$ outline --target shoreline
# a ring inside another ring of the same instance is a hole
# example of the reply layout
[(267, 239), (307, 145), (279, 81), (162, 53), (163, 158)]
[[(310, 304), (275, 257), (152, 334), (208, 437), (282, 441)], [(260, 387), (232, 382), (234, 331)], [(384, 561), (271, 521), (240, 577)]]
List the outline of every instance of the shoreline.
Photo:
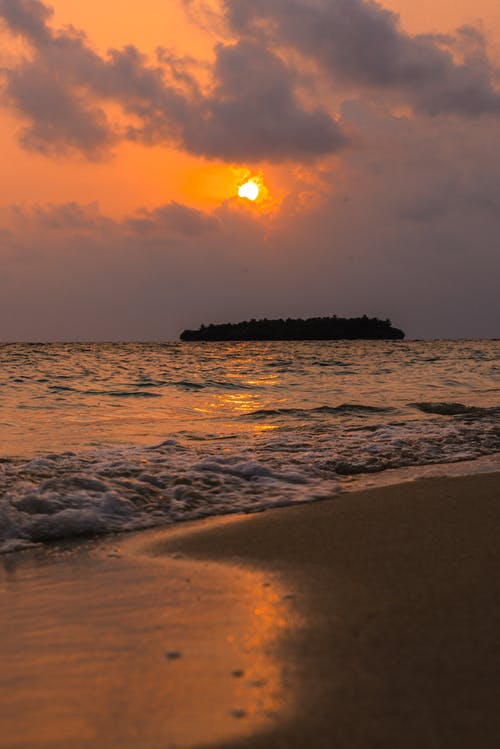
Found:
[[(8, 698), (8, 724), (0, 734), (1, 749), (98, 749), (112, 747), (206, 746), (257, 749), (280, 747), (437, 747), (494, 747), (500, 739), (496, 677), (500, 664), (497, 640), (500, 623), (497, 583), (500, 560), (498, 534), (500, 473), (454, 478), (436, 478), (339, 495), (332, 499), (269, 510), (258, 514), (206, 519), (174, 528), (144, 531), (128, 538), (106, 538), (70, 551), (38, 549), (4, 557), (11, 570), (2, 584), (9, 605), (15, 601), (14, 618), (1, 637), (8, 650), (23, 643), (23, 667), (12, 652), (0, 683)], [(38, 734), (22, 737), (19, 723), (28, 706), (47, 692), (47, 677), (54, 703), (63, 700), (62, 721), (40, 734), (44, 712), (38, 704)], [(39, 646), (48, 642), (55, 648), (40, 660)], [(78, 624), (74, 605), (87, 612), (85, 623)], [(26, 620), (30, 609), (38, 612), (36, 626)], [(83, 651), (74, 640), (76, 632), (85, 644)], [(17, 692), (7, 688), (16, 676)], [(61, 649), (70, 662), (61, 664)]]
[(55, 537), (49, 541), (32, 542), (20, 538), (0, 541), (0, 560), (4, 555), (20, 553), (38, 548), (48, 548), (64, 545), (72, 546), (84, 543), (100, 542), (110, 538), (161, 531), (173, 533), (203, 522), (216, 522), (225, 517), (232, 518), (247, 514), (251, 515), (272, 510), (311, 504), (325, 500), (329, 501), (345, 494), (349, 495), (374, 489), (381, 489), (391, 486), (413, 483), (421, 480), (453, 478), (500, 473), (500, 451), (471, 460), (466, 460), (444, 463), (432, 463), (394, 468), (339, 477), (337, 484), (332, 484), (331, 493), (324, 493), (319, 498), (291, 501), (287, 503), (262, 506), (257, 509), (226, 511), (219, 514), (208, 514), (186, 520), (182, 519), (169, 524), (164, 521), (126, 529), (109, 530), (99, 533)]
[(431, 479), (345, 495), (318, 504), (277, 510), (177, 538), (166, 546), (189, 556), (244, 563), (280, 574), (291, 587), (303, 626), (288, 638), (284, 658), (295, 674), (299, 714), (273, 732), (226, 745), (241, 749), (314, 746), (369, 747), (496, 747), (500, 738), (500, 719), (498, 715), (500, 652), (497, 634), (500, 629), (499, 570), (500, 473), (449, 479)]

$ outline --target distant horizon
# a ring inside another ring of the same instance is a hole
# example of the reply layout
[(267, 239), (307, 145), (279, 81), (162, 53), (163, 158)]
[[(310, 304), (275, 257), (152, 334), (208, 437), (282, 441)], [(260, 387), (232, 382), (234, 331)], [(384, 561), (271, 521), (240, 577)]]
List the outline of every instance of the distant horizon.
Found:
[(308, 319), (335, 316), (341, 318), (357, 318), (365, 315), (369, 318), (389, 319), (393, 326), (405, 330), (405, 341), (421, 340), (499, 340), (500, 334), (475, 334), (469, 335), (458, 332), (454, 334), (421, 334), (408, 332), (408, 326), (383, 311), (376, 313), (366, 313), (353, 311), (350, 315), (330, 312), (318, 313), (271, 313), (265, 314), (251, 313), (244, 316), (235, 316), (231, 318), (220, 316), (216, 319), (210, 318), (193, 320), (192, 316), (186, 318), (190, 323), (184, 322), (177, 326), (165, 324), (164, 328), (169, 330), (166, 335), (159, 334), (155, 336), (141, 335), (127, 337), (119, 335), (104, 337), (98, 335), (86, 337), (54, 336), (40, 338), (25, 336), (10, 339), (0, 337), (0, 343), (119, 343), (134, 342), (141, 343), (154, 342), (158, 343), (178, 341), (182, 332), (187, 329), (197, 330), (203, 325), (235, 324), (253, 319), (257, 320), (270, 319)]
[[(389, 343), (393, 342), (401, 344), (415, 342), (420, 342), (489, 341), (500, 341), (500, 337), (489, 337), (423, 338), (406, 336), (403, 340), (394, 341), (387, 339), (349, 339), (327, 340), (283, 341), (279, 340), (273, 341), (202, 341), (198, 343), (213, 344), (233, 343), (237, 344), (302, 343), (328, 343), (345, 342), (356, 343), (360, 341), (366, 343)], [(115, 344), (119, 345), (132, 343), (143, 344), (190, 343), (177, 339), (82, 339), (78, 340), (62, 339), (31, 340), (27, 339), (13, 340), (6, 340), (0, 339), (0, 345), (20, 344), (33, 345), (60, 344)]]

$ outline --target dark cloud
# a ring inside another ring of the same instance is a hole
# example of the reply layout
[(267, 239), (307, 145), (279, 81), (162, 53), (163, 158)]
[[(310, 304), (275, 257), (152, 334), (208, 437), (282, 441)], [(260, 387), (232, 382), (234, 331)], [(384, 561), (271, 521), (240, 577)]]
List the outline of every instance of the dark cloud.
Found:
[(465, 27), (452, 36), (426, 35), (409, 35), (400, 28), (398, 15), (369, 0), (242, 0), (225, 0), (225, 13), (231, 27), (239, 35), (266, 36), (277, 44), (297, 51), (320, 66), (336, 84), (364, 89), (396, 92), (418, 111), (434, 115), (448, 113), (469, 116), (500, 113), (500, 95), (494, 84), (495, 72), (487, 57), (484, 39), (477, 30)]
[(44, 206), (35, 206), (28, 209), (20, 206), (11, 207), (10, 214), (17, 226), (27, 229), (55, 232), (76, 233), (90, 233), (99, 232), (146, 235), (150, 233), (165, 237), (197, 237), (215, 232), (219, 229), (219, 221), (216, 216), (174, 201), (159, 206), (153, 209), (141, 209), (119, 221), (115, 221), (103, 215), (97, 202), (83, 205), (72, 201), (68, 203)]
[[(131, 45), (100, 55), (91, 46), (85, 34), (71, 27), (55, 30), (50, 25), (52, 10), (39, 0), (0, 0), (0, 18), (9, 31), (24, 38), (31, 46), (31, 55), (14, 67), (0, 70), (4, 97), (27, 123), (20, 136), (24, 147), (44, 153), (80, 152), (92, 160), (108, 156), (114, 145), (123, 140), (178, 146), (193, 154), (211, 158), (259, 161), (308, 160), (340, 150), (348, 141), (336, 117), (319, 107), (306, 107), (296, 93), (301, 82), (296, 71), (275, 50), (293, 51), (319, 66), (329, 77), (334, 90), (375, 91), (398, 97), (418, 111), (433, 115), (450, 113), (470, 117), (500, 113), (500, 95), (494, 83), (496, 76), (486, 52), (485, 41), (479, 31), (466, 26), (452, 35), (409, 35), (401, 29), (397, 15), (368, 0), (224, 0), (225, 16), (236, 41), (216, 46), (210, 89), (202, 91), (188, 61), (178, 59), (161, 49), (153, 62)], [(115, 119), (109, 114), (117, 105), (122, 113)]]
[[(55, 31), (47, 25), (52, 13), (39, 0), (0, 0), (0, 17), (11, 31), (24, 37), (32, 45), (33, 55), (14, 68), (2, 71), (6, 99), (29, 123), (21, 135), (23, 146), (42, 152), (80, 151), (90, 158), (101, 158), (119, 140), (130, 140), (150, 144), (173, 143), (197, 155), (233, 160), (263, 160), (308, 159), (338, 150), (347, 142), (335, 119), (319, 108), (309, 111), (300, 103), (295, 91), (296, 81), (294, 74), (262, 41), (248, 40), (217, 46), (211, 93), (202, 93), (187, 67), (161, 50), (154, 65), (133, 46), (110, 51), (103, 58), (92, 49), (84, 34), (70, 27)], [(117, 104), (123, 112), (125, 124), (112, 121), (106, 113), (107, 104)]]
[(30, 40), (37, 44), (43, 43), (50, 40), (50, 33), (46, 25), (54, 13), (51, 8), (36, 0), (0, 0), (0, 17), (3, 17), (8, 26), (13, 32), (21, 34)]
[[(3, 212), (0, 231), (0, 305), (2, 339), (166, 339), (206, 321), (324, 314), (389, 316), (413, 337), (485, 337), (498, 335), (498, 237), (500, 233), (500, 136), (496, 117), (481, 116), (498, 112), (498, 97), (482, 34), (468, 26), (449, 36), (410, 36), (400, 29), (397, 17), (377, 4), (352, 0), (226, 0), (232, 42), (217, 46), (209, 85), (201, 90), (190, 60), (179, 60), (163, 49), (152, 62), (132, 46), (97, 55), (84, 35), (72, 28), (52, 29), (48, 7), (35, 0), (0, 0), (0, 16), (8, 28), (30, 44), (29, 57), (1, 73), (5, 96), (25, 119), (24, 145), (45, 152), (78, 151), (91, 158), (106, 156), (120, 140), (176, 144), (195, 154), (231, 159), (307, 159), (339, 149), (344, 143), (343, 129), (356, 139), (332, 167), (293, 169), (288, 196), (279, 207), (259, 214), (234, 199), (207, 213), (176, 202), (136, 211), (119, 219), (103, 215), (97, 204), (81, 205), (75, 202)], [(347, 93), (340, 111), (343, 131), (325, 111), (304, 107), (296, 92), (305, 85), (296, 70), (302, 60), (329, 80), (330, 88)], [(395, 99), (425, 113), (462, 115), (437, 118), (393, 115)]]
[(214, 73), (217, 84), (213, 93), (207, 101), (204, 117), (185, 132), (185, 142), (194, 153), (209, 153), (226, 158), (238, 159), (243, 151), (248, 159), (257, 160), (264, 158), (281, 161), (292, 153), (296, 159), (304, 159), (338, 150), (346, 141), (338, 126), (324, 110), (318, 109), (312, 112), (305, 111), (294, 96), (294, 74), (278, 57), (270, 52), (260, 41), (243, 40), (233, 45), (221, 45), (217, 47)]
[(11, 210), (14, 218), (18, 225), (30, 225), (42, 230), (70, 232), (90, 232), (106, 230), (113, 226), (112, 220), (102, 215), (97, 202), (84, 205), (72, 201), (67, 203), (47, 206), (35, 206), (29, 209), (14, 205)]
[(47, 154), (77, 150), (83, 152), (90, 158), (98, 158), (106, 154), (110, 146), (116, 142), (116, 136), (103, 109), (98, 106), (92, 106), (78, 93), (73, 91), (70, 86), (62, 84), (55, 79), (53, 71), (45, 65), (26, 63), (21, 69), (9, 71), (5, 74), (6, 82), (6, 93), (9, 101), (31, 124), (23, 129), (20, 138), (22, 144), (25, 148)]
[[(498, 337), (498, 238), (500, 231), (500, 152), (497, 122), (486, 117), (471, 125), (458, 117), (447, 121), (392, 116), (387, 110), (357, 102), (344, 107), (344, 121), (361, 135), (358, 148), (349, 150), (332, 171), (322, 170), (322, 182), (312, 180), (309, 169), (297, 176), (287, 200), (276, 211), (260, 216), (233, 200), (208, 213), (174, 203), (134, 212), (117, 220), (104, 216), (95, 205), (70, 204), (15, 212), (14, 220), (1, 222), (12, 231), (0, 245), (0, 264), (10, 272), (8, 283), (2, 275), (0, 301), (3, 339), (174, 339), (181, 329), (209, 321), (322, 314), (389, 316), (413, 337)], [(384, 134), (384, 148), (375, 148)], [(304, 191), (314, 198), (303, 202)]]
[(219, 227), (219, 222), (215, 216), (174, 201), (151, 210), (143, 210), (136, 216), (127, 219), (124, 225), (139, 234), (150, 233), (171, 233), (178, 236), (197, 237), (217, 231)]

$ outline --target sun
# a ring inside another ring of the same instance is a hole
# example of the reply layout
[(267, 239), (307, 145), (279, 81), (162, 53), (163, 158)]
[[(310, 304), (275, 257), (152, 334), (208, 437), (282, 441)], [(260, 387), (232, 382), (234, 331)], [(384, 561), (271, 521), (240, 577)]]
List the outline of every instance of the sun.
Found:
[(258, 198), (260, 191), (259, 186), (255, 180), (250, 180), (241, 185), (238, 189), (238, 196), (249, 200), (253, 202)]

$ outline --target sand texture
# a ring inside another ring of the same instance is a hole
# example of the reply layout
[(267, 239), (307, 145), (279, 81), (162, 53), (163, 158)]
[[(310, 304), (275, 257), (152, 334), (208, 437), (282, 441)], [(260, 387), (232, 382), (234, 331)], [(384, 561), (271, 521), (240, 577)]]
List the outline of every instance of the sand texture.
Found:
[(341, 496), (334, 500), (152, 533), (145, 533), (67, 549), (60, 548), (4, 556), (1, 592), (0, 748), (7, 749), (157, 749), (194, 746), (268, 748), (340, 747), (347, 749), (497, 748), (500, 744), (500, 661), (499, 546), (500, 477), (495, 474), (453, 479), (433, 479)]
[(341, 747), (347, 749), (449, 747), (486, 749), (500, 746), (500, 543), (500, 476), (493, 474), (455, 479), (433, 479), (341, 497), (334, 501), (271, 512), (180, 540), (176, 546), (186, 553), (253, 564), (277, 570), (287, 582), (302, 624), (285, 642), (280, 656), (292, 678), (288, 688), (297, 692), (295, 716), (270, 733), (228, 744), (232, 747)]

